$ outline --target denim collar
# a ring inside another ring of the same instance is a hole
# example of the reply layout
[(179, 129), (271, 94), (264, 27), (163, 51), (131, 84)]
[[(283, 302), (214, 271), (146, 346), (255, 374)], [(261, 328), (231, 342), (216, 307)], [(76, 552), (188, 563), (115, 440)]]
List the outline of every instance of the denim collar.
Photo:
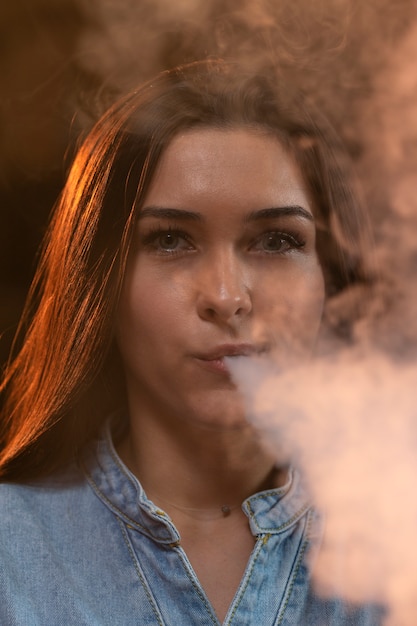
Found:
[[(83, 460), (83, 469), (90, 486), (107, 507), (129, 526), (158, 542), (170, 545), (179, 543), (180, 536), (169, 516), (148, 499), (139, 481), (122, 462), (114, 447), (111, 435), (110, 423), (108, 422), (101, 436)], [(305, 514), (309, 507), (307, 493), (298, 471), (290, 468), (287, 483), (279, 488), (260, 492), (246, 499), (242, 505), (242, 509), (248, 517), (251, 531), (256, 536), (262, 534), (275, 534), (283, 532), (296, 523)]]

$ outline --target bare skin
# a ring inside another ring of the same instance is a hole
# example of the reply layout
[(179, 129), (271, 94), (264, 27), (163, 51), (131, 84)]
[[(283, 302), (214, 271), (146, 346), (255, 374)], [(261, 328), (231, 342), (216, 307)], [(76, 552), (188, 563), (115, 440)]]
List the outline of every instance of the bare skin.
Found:
[(219, 620), (223, 622), (243, 575), (254, 546), (254, 538), (249, 530), (247, 518), (241, 510), (234, 510), (227, 519), (217, 519), (203, 523), (199, 520), (184, 519), (182, 515), (178, 515), (174, 518), (181, 534), (183, 547), (204, 590), (212, 605)]
[[(243, 398), (232, 381), (224, 357), (276, 352), (283, 362), (310, 353), (320, 324), (324, 294), (323, 278), (315, 248), (315, 227), (313, 210), (299, 170), (277, 140), (260, 131), (241, 129), (198, 129), (174, 138), (162, 157), (138, 218), (137, 236), (129, 262), (119, 311), (118, 342), (125, 368), (130, 416), (130, 436), (118, 447), (120, 456), (142, 483), (149, 498), (169, 514), (181, 535), (181, 543), (219, 619), (223, 621), (243, 574), (255, 542), (240, 503), (260, 490), (284, 484), (284, 472), (274, 472), (275, 459), (261, 444), (252, 426), (247, 421)], [(222, 504), (233, 509), (226, 518), (221, 513)]]

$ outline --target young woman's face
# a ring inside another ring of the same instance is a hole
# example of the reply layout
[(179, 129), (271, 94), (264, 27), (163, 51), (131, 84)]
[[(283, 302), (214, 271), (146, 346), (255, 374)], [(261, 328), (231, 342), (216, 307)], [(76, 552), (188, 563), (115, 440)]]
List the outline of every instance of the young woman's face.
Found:
[(311, 353), (320, 324), (324, 295), (324, 282), (315, 247), (315, 224), (312, 206), (299, 169), (277, 139), (255, 130), (198, 129), (188, 131), (174, 138), (162, 157), (138, 218), (120, 305), (118, 321), (118, 342), (126, 372), (129, 398), (133, 409), (166, 419), (185, 420), (212, 427), (234, 427), (245, 422), (241, 398), (232, 381), (224, 358), (228, 356), (262, 354), (274, 356), (282, 368)]

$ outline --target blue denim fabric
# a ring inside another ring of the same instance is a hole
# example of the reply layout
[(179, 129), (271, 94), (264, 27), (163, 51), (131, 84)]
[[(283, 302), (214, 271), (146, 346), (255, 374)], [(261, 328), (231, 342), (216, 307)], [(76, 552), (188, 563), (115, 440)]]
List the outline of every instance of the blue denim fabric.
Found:
[[(219, 626), (219, 622), (181, 546), (179, 534), (168, 516), (149, 501), (137, 480), (120, 461), (113, 447), (110, 435), (106, 434), (98, 443), (82, 469), (73, 468), (64, 475), (29, 486), (2, 484), (0, 491), (0, 626), (134, 626)], [(349, 608), (340, 601), (321, 600), (313, 595), (305, 557), (311, 542), (310, 536), (317, 523), (317, 516), (309, 506), (298, 475), (294, 472), (289, 484), (282, 488), (253, 495), (243, 505), (256, 543), (241, 582), (224, 623), (231, 626), (376, 626), (381, 623), (380, 612), (376, 607)]]

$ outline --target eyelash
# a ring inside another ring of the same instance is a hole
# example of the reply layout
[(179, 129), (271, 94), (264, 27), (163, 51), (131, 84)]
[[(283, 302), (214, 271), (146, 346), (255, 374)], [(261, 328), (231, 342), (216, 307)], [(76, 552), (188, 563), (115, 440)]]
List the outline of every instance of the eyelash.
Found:
[[(194, 249), (194, 245), (191, 238), (188, 233), (174, 226), (156, 227), (149, 230), (142, 238), (142, 247), (154, 249), (162, 255), (172, 256), (178, 254)], [(263, 238), (268, 236), (272, 237), (276, 237), (282, 241), (286, 242), (289, 246), (284, 250), (263, 250), (264, 255), (283, 255), (292, 250), (297, 249), (302, 249), (306, 244), (305, 240), (298, 232), (285, 232), (278, 230), (268, 229), (256, 237), (255, 242), (251, 244), (250, 249), (253, 250), (257, 243), (261, 242)], [(171, 249), (163, 248), (157, 240), (165, 236), (171, 236), (180, 238), (189, 244), (189, 248)]]
[(287, 243), (288, 247), (284, 250), (263, 250), (264, 254), (277, 255), (283, 255), (288, 252), (292, 250), (298, 250), (304, 248), (306, 244), (306, 240), (298, 233), (294, 232), (285, 232), (277, 230), (267, 230), (257, 237), (257, 242), (268, 236), (277, 238), (282, 241)]
[[(192, 248), (192, 242), (190, 236), (184, 231), (176, 227), (169, 226), (164, 228), (156, 227), (151, 229), (142, 237), (142, 245), (146, 248), (151, 248), (157, 250), (162, 254), (171, 255), (178, 254), (180, 251), (163, 249), (163, 247), (158, 244), (158, 239), (164, 236), (171, 235), (185, 240)], [(184, 252), (183, 248), (180, 252)]]

